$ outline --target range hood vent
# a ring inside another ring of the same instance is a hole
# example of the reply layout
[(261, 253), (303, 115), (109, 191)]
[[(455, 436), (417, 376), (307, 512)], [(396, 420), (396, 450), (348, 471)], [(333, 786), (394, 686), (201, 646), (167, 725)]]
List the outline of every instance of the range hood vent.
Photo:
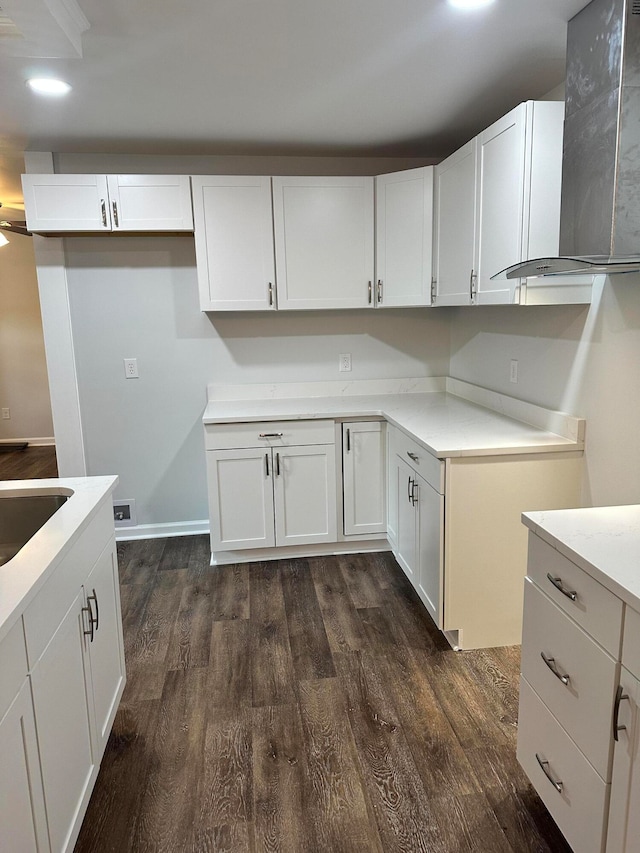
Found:
[(593, 0), (568, 23), (566, 88), (559, 257), (527, 261), (499, 272), (494, 278), (557, 275), (611, 274), (640, 271), (640, 0)]

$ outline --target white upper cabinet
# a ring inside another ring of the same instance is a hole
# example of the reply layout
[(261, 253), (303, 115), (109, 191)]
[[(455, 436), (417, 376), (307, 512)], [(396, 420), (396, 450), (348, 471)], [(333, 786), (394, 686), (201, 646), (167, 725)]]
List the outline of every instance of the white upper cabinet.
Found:
[(27, 226), (31, 231), (44, 233), (126, 231), (193, 231), (189, 176), (183, 176), (26, 174), (22, 178)]
[(377, 307), (408, 306), (421, 306), (430, 305), (431, 297), (434, 167), (430, 166), (382, 175), (376, 177), (376, 277), (375, 303)]
[(113, 230), (126, 231), (193, 231), (193, 223), (189, 176), (162, 175), (124, 175), (107, 175), (107, 183), (111, 208), (111, 220)]
[(372, 177), (273, 177), (273, 194), (276, 265), (278, 273), (278, 308), (287, 310), (304, 309), (358, 308), (373, 305), (374, 214)]
[(470, 304), (475, 272), (476, 248), (477, 142), (475, 138), (437, 166), (435, 172), (434, 278), (434, 304), (438, 306)]
[(272, 215), (271, 182), (270, 177), (234, 176), (200, 176), (192, 178), (197, 268), (201, 309), (214, 311), (225, 310), (263, 310), (275, 308), (275, 276)]
[(491, 277), (508, 266), (529, 258), (558, 255), (564, 106), (562, 102), (529, 102), (517, 107), (436, 167), (436, 208), (434, 274), (437, 305), (519, 303), (521, 281), (507, 279), (491, 281)]

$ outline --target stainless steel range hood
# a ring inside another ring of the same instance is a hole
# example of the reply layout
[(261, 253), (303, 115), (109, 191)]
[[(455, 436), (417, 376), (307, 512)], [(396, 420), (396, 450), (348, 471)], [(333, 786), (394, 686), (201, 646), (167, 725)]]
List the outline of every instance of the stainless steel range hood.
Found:
[(510, 267), (492, 277), (522, 278), (532, 276), (640, 272), (640, 0), (593, 0), (568, 24), (566, 89), (559, 257), (530, 260)]

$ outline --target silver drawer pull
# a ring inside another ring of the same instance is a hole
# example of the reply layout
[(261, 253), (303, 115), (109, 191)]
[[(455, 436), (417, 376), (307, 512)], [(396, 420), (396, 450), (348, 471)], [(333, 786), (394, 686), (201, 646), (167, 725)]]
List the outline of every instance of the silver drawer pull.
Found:
[(567, 687), (570, 681), (570, 676), (567, 674), (561, 674), (556, 665), (554, 657), (548, 657), (541, 651), (541, 657), (546, 665), (556, 678), (557, 678)]
[(283, 437), (283, 432), (278, 432), (280, 433), (261, 433), (259, 434), (259, 438), (265, 439), (272, 438), (279, 438)]
[(407, 451), (407, 456), (415, 462), (419, 462), (419, 456), (411, 452)]
[(554, 577), (549, 573), (547, 573), (547, 579), (551, 582), (553, 586), (557, 589), (564, 595), (570, 599), (575, 602), (578, 596), (576, 591), (566, 590), (563, 585), (561, 577)]
[(549, 780), (560, 794), (563, 790), (563, 782), (554, 778), (549, 768), (549, 762), (536, 753), (536, 758), (542, 770)]

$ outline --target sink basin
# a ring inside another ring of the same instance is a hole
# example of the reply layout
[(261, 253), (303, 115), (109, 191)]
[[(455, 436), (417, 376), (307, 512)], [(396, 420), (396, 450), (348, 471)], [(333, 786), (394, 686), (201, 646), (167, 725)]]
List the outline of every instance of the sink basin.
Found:
[(58, 494), (36, 494), (19, 496), (0, 496), (0, 567), (12, 559), (25, 544), (68, 499), (68, 495)]

